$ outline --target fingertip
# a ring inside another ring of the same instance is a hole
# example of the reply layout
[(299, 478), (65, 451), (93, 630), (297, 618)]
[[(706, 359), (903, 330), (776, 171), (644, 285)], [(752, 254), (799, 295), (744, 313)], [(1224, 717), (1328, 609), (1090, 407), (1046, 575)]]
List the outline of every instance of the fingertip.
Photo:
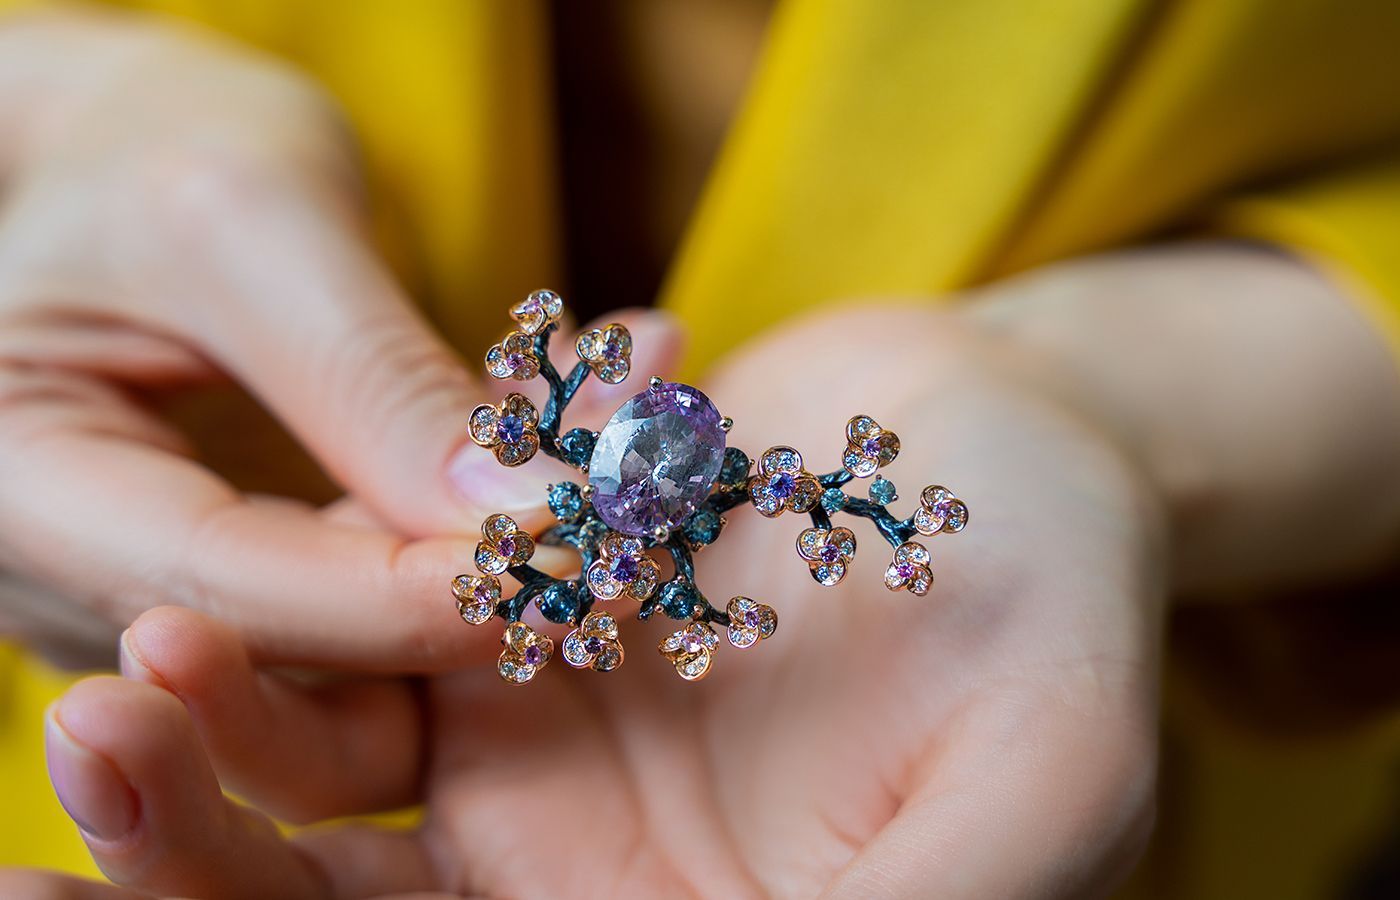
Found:
[(120, 643), (121, 672), (125, 677), (162, 687), (181, 698), (204, 696), (252, 669), (238, 633), (227, 624), (204, 614), (183, 607), (160, 607), (143, 613), (123, 634)]

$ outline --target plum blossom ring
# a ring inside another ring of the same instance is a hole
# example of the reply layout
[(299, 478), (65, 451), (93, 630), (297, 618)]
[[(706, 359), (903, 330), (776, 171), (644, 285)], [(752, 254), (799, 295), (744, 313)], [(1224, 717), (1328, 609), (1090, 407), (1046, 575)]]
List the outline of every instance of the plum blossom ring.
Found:
[[(486, 353), (486, 369), (496, 379), (524, 381), (543, 376), (550, 393), (542, 411), (525, 395), (510, 392), (499, 405), (483, 404), (470, 413), (467, 429), (471, 439), (508, 467), (525, 464), (540, 450), (587, 475), (587, 483), (563, 482), (548, 486), (548, 504), (558, 523), (537, 537), (522, 531), (508, 515), (494, 514), (485, 521), (474, 558), (477, 574), (456, 575), (451, 586), (461, 618), (476, 626), (500, 617), (506, 624), (496, 671), (509, 684), (526, 684), (554, 657), (554, 641), (521, 620), (532, 600), (546, 621), (574, 626), (561, 641), (560, 652), (569, 666), (614, 672), (625, 659), (616, 616), (594, 606), (618, 600), (638, 603), (637, 618), (645, 621), (657, 611), (685, 623), (657, 647), (684, 680), (697, 680), (707, 675), (720, 644), (718, 625), (734, 648), (752, 647), (775, 633), (778, 614), (769, 606), (746, 597), (732, 597), (721, 611), (696, 586), (693, 554), (716, 541), (727, 524), (723, 514), (746, 503), (770, 519), (790, 512), (808, 516), (811, 524), (796, 537), (796, 552), (818, 584), (831, 587), (843, 581), (858, 546), (853, 530), (831, 522), (837, 512), (870, 520), (893, 551), (883, 577), (887, 589), (925, 595), (933, 584), (929, 550), (914, 537), (958, 533), (968, 522), (968, 506), (945, 487), (931, 484), (920, 492), (918, 510), (901, 520), (887, 510), (898, 497), (893, 483), (877, 473), (898, 457), (900, 439), (866, 414), (848, 420), (840, 469), (819, 476), (807, 470), (801, 453), (789, 446), (769, 447), (754, 464), (741, 449), (725, 446), (731, 423), (698, 388), (653, 377), (645, 390), (624, 402), (600, 432), (576, 427), (560, 434), (562, 414), (588, 375), (617, 385), (630, 374), (632, 339), (619, 323), (583, 333), (576, 341), (577, 365), (562, 377), (547, 353), (565, 308), (558, 293), (541, 289), (510, 308), (516, 328)], [(558, 580), (529, 565), (537, 543), (573, 547), (582, 561), (578, 577)], [(865, 499), (843, 489), (853, 480), (874, 476)], [(521, 585), (510, 598), (503, 595), (502, 574)], [(673, 573), (666, 579), (654, 552), (668, 555)]]

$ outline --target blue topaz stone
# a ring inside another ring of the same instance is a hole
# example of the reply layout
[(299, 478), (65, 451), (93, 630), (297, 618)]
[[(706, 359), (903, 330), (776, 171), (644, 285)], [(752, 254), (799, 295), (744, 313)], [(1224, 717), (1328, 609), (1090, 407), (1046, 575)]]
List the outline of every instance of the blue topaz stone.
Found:
[(573, 582), (559, 581), (552, 584), (541, 593), (536, 602), (541, 614), (549, 621), (559, 624), (567, 624), (574, 620), (580, 608), (579, 590)]
[(560, 439), (559, 449), (564, 461), (577, 468), (583, 468), (589, 461), (593, 453), (595, 444), (595, 438), (592, 432), (583, 428), (574, 428), (562, 435)]
[(740, 486), (746, 483), (751, 463), (749, 457), (740, 448), (730, 447), (725, 452), (719, 481), (726, 486)]
[(869, 488), (869, 497), (872, 502), (882, 505), (887, 505), (897, 499), (895, 484), (882, 476), (877, 476)]
[(579, 485), (571, 482), (563, 482), (550, 486), (548, 493), (548, 504), (551, 511), (561, 522), (567, 523), (576, 520), (586, 507)]
[(718, 539), (724, 523), (723, 519), (716, 511), (702, 506), (685, 524), (683, 533), (688, 543), (694, 548), (706, 546), (713, 543)]
[(668, 617), (679, 620), (689, 619), (693, 614), (699, 599), (698, 593), (691, 583), (684, 581), (670, 581), (663, 585), (660, 592), (660, 606)]
[(824, 510), (829, 513), (839, 512), (846, 507), (849, 497), (839, 488), (833, 488), (826, 489), (822, 494), (820, 502)]
[(725, 451), (725, 434), (718, 410), (701, 391), (689, 385), (663, 382), (625, 401), (600, 433), (589, 462), (589, 482), (595, 489), (592, 503), (601, 520), (614, 530), (628, 535), (649, 536), (659, 528), (669, 531), (684, 523), (708, 496), (720, 473)]

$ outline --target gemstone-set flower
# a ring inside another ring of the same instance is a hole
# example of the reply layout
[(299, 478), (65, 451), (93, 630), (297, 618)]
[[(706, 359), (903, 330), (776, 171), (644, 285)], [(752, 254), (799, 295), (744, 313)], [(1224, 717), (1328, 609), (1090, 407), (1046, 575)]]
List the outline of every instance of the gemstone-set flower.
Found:
[(553, 653), (553, 640), (537, 632), (523, 622), (515, 621), (508, 624), (502, 638), (504, 649), (498, 658), (497, 671), (502, 679), (511, 684), (523, 684), (533, 679), (537, 672), (547, 664)]
[(775, 633), (777, 625), (777, 614), (771, 607), (745, 597), (734, 597), (729, 602), (726, 610), (729, 620), (727, 636), (732, 646), (742, 649), (752, 646), (761, 640), (765, 640)]
[(563, 640), (561, 649), (563, 657), (568, 664), (576, 668), (591, 668), (596, 671), (607, 672), (617, 668), (623, 663), (624, 651), (620, 642), (617, 621), (606, 612), (594, 611), (585, 616), (579, 627), (569, 632)]
[(491, 575), (477, 576), (463, 574), (455, 577), (452, 584), (453, 594), (457, 601), (458, 611), (462, 619), (470, 624), (477, 625), (484, 624), (495, 616), (501, 593), (501, 585), (499, 579)]
[(714, 654), (719, 644), (718, 636), (710, 625), (702, 621), (693, 621), (663, 639), (658, 648), (661, 655), (671, 662), (680, 676), (687, 681), (696, 681), (706, 676), (710, 670)]
[(846, 431), (848, 443), (842, 458), (842, 466), (855, 477), (867, 477), (894, 461), (899, 452), (900, 443), (896, 433), (882, 429), (873, 418), (863, 415), (857, 415), (848, 421)]
[(524, 565), (533, 556), (535, 541), (531, 535), (519, 529), (513, 519), (503, 514), (493, 514), (486, 519), (482, 527), (482, 540), (477, 544), (474, 560), (479, 571), (484, 575), (498, 576), (512, 567)]
[(630, 362), (632, 350), (632, 339), (628, 330), (620, 324), (611, 324), (603, 328), (590, 330), (580, 334), (576, 342), (576, 351), (579, 358), (586, 363), (600, 380), (608, 384), (617, 384), (624, 380), (630, 372)]
[[(684, 680), (695, 681), (709, 674), (723, 634), (734, 648), (750, 648), (775, 635), (778, 616), (773, 608), (745, 596), (732, 597), (722, 611), (707, 599), (696, 580), (695, 553), (718, 540), (726, 529), (725, 513), (747, 504), (769, 519), (791, 511), (811, 518), (796, 539), (796, 550), (817, 583), (832, 587), (845, 579), (856, 553), (856, 533), (831, 521), (838, 513), (869, 520), (894, 551), (884, 577), (888, 589), (926, 595), (933, 583), (929, 551), (912, 537), (962, 531), (968, 520), (967, 504), (939, 485), (925, 487), (913, 515), (901, 520), (891, 511), (899, 493), (881, 471), (900, 454), (899, 437), (865, 414), (847, 420), (840, 468), (818, 475), (805, 468), (802, 455), (791, 446), (773, 446), (755, 460), (726, 440), (734, 423), (695, 387), (653, 376), (646, 389), (622, 403), (601, 430), (563, 424), (565, 410), (589, 377), (615, 385), (630, 375), (633, 339), (625, 327), (614, 324), (584, 332), (572, 344), (579, 360), (566, 372), (556, 369), (548, 348), (564, 317), (564, 301), (553, 291), (536, 291), (509, 309), (515, 328), (487, 353), (487, 369), (495, 379), (524, 381), (542, 375), (550, 395), (539, 408), (521, 393), (509, 393), (499, 405), (481, 404), (468, 419), (469, 436), (507, 466), (520, 465), (541, 451), (587, 477), (549, 485), (546, 498), (556, 523), (537, 539), (555, 548), (573, 548), (584, 562), (583, 572), (560, 578), (529, 565), (537, 541), (506, 514), (488, 517), (473, 557), (479, 574), (456, 575), (451, 586), (460, 618), (474, 626), (498, 617), (507, 623), (496, 670), (509, 684), (529, 683), (553, 656), (555, 642), (522, 621), (532, 602), (545, 621), (572, 628), (559, 643), (568, 666), (613, 672), (624, 660), (617, 617), (596, 604), (621, 598), (636, 600), (639, 621), (661, 613), (679, 625), (657, 647)], [(502, 593), (506, 574), (518, 587), (512, 596)], [(667, 554), (667, 581), (661, 582), (662, 553)], [(852, 490), (855, 479), (868, 479), (865, 491)]]
[(757, 473), (748, 480), (748, 492), (754, 507), (765, 517), (774, 518), (786, 511), (807, 513), (818, 503), (823, 490), (818, 479), (804, 468), (801, 454), (791, 447), (777, 446), (766, 451), (759, 460)]
[(920, 505), (913, 518), (913, 525), (920, 534), (930, 536), (940, 533), (957, 533), (966, 526), (969, 514), (966, 504), (945, 487), (938, 485), (930, 485), (921, 492)]
[(510, 317), (520, 326), (519, 330), (528, 335), (539, 335), (549, 326), (557, 324), (561, 319), (564, 307), (562, 297), (554, 291), (546, 290), (538, 290), (533, 292), (523, 300), (511, 306), (509, 310)]
[(531, 380), (540, 373), (540, 361), (534, 350), (534, 339), (529, 335), (520, 331), (512, 331), (499, 343), (492, 346), (488, 351), (486, 357), (486, 367), (489, 374), (499, 380), (513, 379), (519, 381)]
[(810, 573), (817, 582), (825, 586), (834, 586), (844, 578), (849, 564), (856, 552), (856, 539), (853, 531), (844, 527), (827, 528), (811, 527), (801, 531), (797, 540), (797, 550), (800, 557), (808, 562)]
[(646, 554), (644, 542), (638, 538), (611, 532), (600, 544), (600, 557), (588, 568), (586, 582), (593, 596), (601, 600), (611, 600), (623, 596), (639, 601), (647, 600), (655, 590), (659, 580), (660, 566)]
[(921, 544), (909, 540), (894, 550), (892, 562), (887, 568), (884, 578), (886, 587), (891, 591), (906, 590), (916, 595), (925, 595), (932, 585), (933, 577), (929, 564), (931, 559), (928, 550)]
[(498, 407), (482, 403), (472, 411), (468, 423), (468, 434), (477, 445), (492, 450), (498, 462), (509, 467), (521, 465), (533, 458), (540, 446), (538, 431), (539, 415), (533, 403), (521, 393), (509, 393)]

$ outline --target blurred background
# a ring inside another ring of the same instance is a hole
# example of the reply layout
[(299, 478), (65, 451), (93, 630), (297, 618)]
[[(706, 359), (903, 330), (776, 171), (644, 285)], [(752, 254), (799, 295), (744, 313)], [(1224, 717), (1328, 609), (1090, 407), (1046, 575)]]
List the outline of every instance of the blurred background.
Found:
[[(757, 310), (754, 327), (856, 292), (941, 294), (1077, 254), (1188, 233), (1224, 233), (1285, 243), (1380, 295), (1400, 288), (1400, 248), (1376, 237), (1372, 183), (1396, 184), (1400, 149), (1400, 3), (1290, 0), (1108, 0), (839, 2), (739, 0), (156, 0), (108, 4), (116, 10), (195, 22), (281, 58), (312, 76), (345, 109), (362, 149), (382, 249), (438, 327), (466, 353), (482, 350), (477, 323), (500, 312), (459, 302), (462, 297), (517, 297), (542, 284), (566, 285), (582, 320), (616, 306), (664, 303), (696, 326), (690, 366), (701, 367), (726, 348), (723, 330), (704, 327), (707, 305)], [(1123, 898), (1400, 898), (1400, 570), (1392, 579), (1207, 605), (1183, 601), (1173, 617), (1165, 683), (1159, 820), (1154, 840)], [(0, 646), (0, 862), (97, 872), (48, 786), (35, 722), (71, 677), (10, 644)], [(205, 455), (240, 486), (327, 500), (333, 489), (282, 433), (237, 425), (256, 411), (232, 390), (215, 404), (171, 412), (199, 431), (218, 430)], [(814, 219), (853, 224), (810, 240), (799, 229)], [(0, 3), (7, 14), (35, 5)], [(274, 472), (256, 462), (286, 459)]]

